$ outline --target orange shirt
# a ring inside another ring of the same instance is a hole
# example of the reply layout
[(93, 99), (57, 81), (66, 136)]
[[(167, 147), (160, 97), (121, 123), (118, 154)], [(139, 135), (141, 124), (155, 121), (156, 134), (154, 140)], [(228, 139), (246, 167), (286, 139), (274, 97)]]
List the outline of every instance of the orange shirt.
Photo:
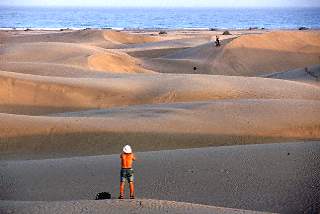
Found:
[(132, 164), (135, 159), (135, 157), (133, 153), (128, 154), (124, 153), (123, 152), (120, 156), (121, 162), (121, 168), (132, 168)]

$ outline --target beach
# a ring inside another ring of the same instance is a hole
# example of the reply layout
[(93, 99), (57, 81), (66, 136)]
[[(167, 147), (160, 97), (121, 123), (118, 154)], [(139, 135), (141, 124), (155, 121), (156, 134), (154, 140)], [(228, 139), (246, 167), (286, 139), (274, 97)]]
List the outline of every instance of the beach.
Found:
[[(155, 29), (143, 30), (82, 29), (32, 30), (0, 30), (0, 213), (102, 213), (166, 213), (318, 213), (320, 208), (319, 182), (320, 172), (320, 30), (268, 30), (264, 29), (228, 30), (187, 29), (159, 31)], [(136, 200), (118, 200), (120, 154), (125, 144), (131, 145), (137, 157), (135, 164)], [(94, 201), (96, 194), (103, 191), (111, 193), (112, 199), (105, 201)], [(215, 46), (216, 36), (220, 38), (221, 46)]]

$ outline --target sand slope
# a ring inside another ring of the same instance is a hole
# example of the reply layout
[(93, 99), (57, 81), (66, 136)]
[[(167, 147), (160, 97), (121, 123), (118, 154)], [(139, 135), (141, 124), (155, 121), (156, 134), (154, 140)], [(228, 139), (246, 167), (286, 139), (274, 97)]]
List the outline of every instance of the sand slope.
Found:
[(278, 72), (264, 76), (270, 78), (283, 79), (296, 81), (308, 83), (314, 85), (320, 86), (320, 65), (314, 65), (316, 66), (305, 67), (307, 68), (299, 69), (295, 69), (290, 71), (282, 72)]
[(218, 68), (233, 71), (233, 74), (240, 75), (250, 75), (261, 74), (269, 72), (284, 71), (319, 63), (320, 49), (320, 32), (273, 32), (255, 36), (252, 35), (248, 36), (243, 36), (230, 42), (227, 46), (222, 55), (216, 61)]
[[(184, 50), (162, 57), (149, 60), (145, 60), (145, 66), (156, 71), (168, 73), (201, 73), (229, 75), (252, 76), (280, 71), (284, 71), (319, 63), (320, 49), (320, 36), (319, 32), (274, 32), (257, 35), (245, 35), (235, 39), (223, 41), (222, 47), (216, 48), (213, 43), (209, 43), (196, 47)], [(192, 71), (193, 67), (197, 67), (197, 70)]]
[(56, 202), (21, 202), (23, 201), (14, 202), (6, 201), (0, 202), (0, 209), (5, 213), (30, 213), (34, 214), (41, 213), (55, 214), (60, 213), (100, 213), (117, 213), (121, 214), (126, 213), (147, 213), (156, 214), (165, 213), (188, 214), (192, 214), (196, 213), (201, 214), (209, 213), (224, 214), (257, 214), (268, 213), (266, 212), (261, 212), (244, 210), (227, 208), (210, 206), (188, 203), (158, 200), (144, 199), (139, 200), (126, 200), (122, 201), (118, 200), (94, 201), (84, 200), (78, 201)]
[[(0, 201), (0, 212), (36, 213), (101, 212), (120, 213), (124, 210), (130, 212), (161, 213), (166, 212), (179, 213), (248, 213), (248, 211), (206, 206), (201, 204), (242, 209), (286, 213), (317, 213), (319, 209), (319, 181), (320, 97), (320, 89), (317, 78), (311, 76), (318, 73), (320, 46), (320, 31), (260, 33), (261, 31), (235, 32), (230, 36), (221, 36), (223, 46), (215, 48), (213, 41), (219, 31), (170, 31), (165, 35), (160, 35), (156, 32), (125, 32), (100, 30), (60, 31), (20, 31), (0, 32)], [(92, 200), (98, 192), (109, 191), (115, 198), (118, 192), (119, 153), (125, 144), (131, 144), (138, 157), (135, 169), (138, 200), (97, 202)], [(303, 71), (304, 66), (310, 68), (311, 75)]]
[[(137, 201), (145, 198), (177, 201), (206, 204), (215, 206), (284, 213), (311, 213), (319, 209), (319, 166), (320, 142), (303, 142), (296, 143), (236, 146), (167, 151), (136, 153), (137, 159), (135, 167)], [(80, 200), (93, 200), (98, 192), (109, 191), (115, 199), (118, 195), (119, 154), (115, 155), (41, 160), (19, 161), (2, 161), (0, 165), (1, 180), (0, 185), (0, 199), (5, 200), (46, 200), (50, 201), (59, 200), (71, 201)], [(71, 208), (72, 203), (75, 209), (88, 206), (88, 203), (94, 208), (100, 208), (101, 202), (50, 202), (48, 205), (34, 202), (42, 208), (46, 206), (56, 209), (61, 208)], [(146, 209), (150, 208), (150, 212), (160, 209), (170, 208), (171, 202), (162, 202), (154, 201), (150, 207), (146, 204)], [(136, 209), (136, 201), (120, 203), (114, 201), (114, 209), (110, 210), (116, 212), (119, 205)], [(186, 208), (203, 210), (197, 205), (177, 204), (177, 210)], [(11, 207), (27, 207), (29, 202), (24, 203), (17, 202), (17, 204), (12, 203)]]
[(91, 69), (79, 67), (77, 67), (70, 65), (60, 64), (41, 62), (2, 62), (4, 63), (0, 63), (0, 70), (5, 71), (16, 72), (14, 73), (29, 74), (43, 76), (51, 76), (75, 78), (85, 77), (89, 78), (93, 78), (102, 77), (108, 75), (109, 72), (105, 72), (95, 71)]
[(128, 55), (124, 53), (114, 52), (109, 52), (108, 54), (102, 53), (93, 55), (88, 58), (88, 65), (91, 69), (99, 71), (109, 71), (119, 73), (131, 73), (129, 72), (137, 73), (141, 73), (152, 72), (141, 67), (139, 61)]
[[(302, 32), (288, 31), (266, 33), (257, 35), (243, 35), (236, 39), (227, 37), (222, 42), (222, 47), (216, 48), (212, 41), (212, 35), (185, 38), (181, 36), (172, 40), (158, 36), (151, 36), (113, 31), (83, 30), (82, 31), (60, 32), (46, 34), (16, 35), (1, 36), (4, 46), (1, 51), (4, 62), (22, 57), (19, 61), (29, 61), (30, 57), (40, 61), (65, 63), (70, 64), (83, 65), (83, 60), (90, 56), (90, 68), (99, 70), (123, 72), (132, 71), (136, 72), (150, 70), (165, 73), (185, 73), (253, 76), (282, 71), (286, 71), (319, 63), (320, 47), (319, 32), (315, 31)], [(111, 52), (104, 49), (102, 57), (100, 53), (93, 53), (82, 48), (93, 49), (93, 47), (114, 48), (119, 50)], [(37, 43), (51, 46), (42, 48), (37, 47)], [(52, 56), (58, 50), (59, 58)], [(8, 55), (8, 48), (15, 53)], [(77, 55), (71, 54), (79, 51), (83, 54)], [(10, 46), (22, 46), (15, 52), (16, 47)], [(134, 57), (130, 57), (123, 52), (128, 53)], [(140, 67), (141, 63), (145, 68)], [(39, 54), (44, 52), (49, 54)], [(39, 55), (47, 58), (39, 57)]]
[(145, 35), (139, 35), (109, 30), (93, 30), (88, 29), (84, 30), (73, 31), (49, 32), (44, 33), (34, 32), (30, 32), (26, 34), (19, 33), (15, 34), (11, 33), (5, 34), (0, 35), (0, 43), (22, 43), (45, 42), (53, 42), (76, 43), (80, 43), (89, 44), (101, 47), (108, 48), (119, 48), (129, 44), (139, 44), (147, 42), (153, 42), (158, 41), (158, 38)]
[(115, 43), (126, 44), (137, 44), (154, 42), (159, 41), (159, 38), (157, 37), (153, 37), (144, 35), (134, 34), (130, 34), (118, 31), (104, 31), (103, 34), (104, 38)]
[[(143, 35), (128, 34), (123, 32), (90, 30), (80, 30), (82, 31), (60, 32), (42, 34), (7, 36), (1, 37), (3, 45), (0, 50), (1, 56), (0, 66), (4, 64), (8, 65), (8, 62), (18, 62), (49, 63), (70, 66), (87, 69), (110, 72), (147, 72), (147, 70), (138, 65), (140, 61), (122, 52), (114, 50), (113, 51), (104, 49), (105, 48), (118, 48), (130, 44), (138, 44), (148, 42), (156, 41), (156, 38)], [(5, 66), (10, 71), (11, 67)], [(35, 70), (37, 70), (37, 63), (35, 66)]]
[(81, 109), (100, 108), (144, 104), (199, 101), (223, 99), (297, 99), (320, 100), (320, 88), (312, 85), (290, 81), (279, 80), (260, 78), (253, 78), (199, 75), (188, 76), (178, 75), (112, 75), (101, 78), (73, 78), (49, 77), (0, 71), (0, 95), (2, 98), (0, 101), (0, 108), (1, 112), (28, 114), (34, 114), (36, 115), (55, 112), (74, 111)]
[(245, 144), (269, 142), (279, 142), (279, 137), (282, 141), (290, 139), (320, 139), (320, 101), (286, 100), (229, 100), (217, 102), (200, 102), (145, 106), (135, 106), (123, 108), (116, 108), (107, 110), (70, 113), (48, 116), (27, 116), (4, 114), (0, 114), (1, 121), (0, 128), (0, 144), (1, 158), (30, 158), (57, 157), (73, 155), (113, 154), (121, 149), (122, 143), (131, 144), (137, 151), (145, 151), (166, 149), (189, 148), (238, 144)]
[[(152, 59), (144, 60), (144, 66), (150, 70), (168, 73), (196, 73), (219, 74), (253, 76), (274, 72), (285, 71), (318, 63), (320, 50), (319, 32), (315, 31), (300, 32), (290, 31), (274, 32), (255, 35), (243, 35), (236, 39), (227, 39), (222, 41), (223, 46), (217, 49), (210, 40), (214, 37), (210, 34), (190, 37), (181, 36), (176, 38), (163, 38), (159, 36), (151, 36), (144, 34), (135, 34), (115, 31), (81, 30), (82, 31), (60, 32), (41, 34), (33, 34), (21, 35), (3, 34), (1, 37), (1, 43), (7, 44), (34, 43), (44, 42), (45, 43), (73, 43), (106, 48), (120, 48), (128, 52), (133, 56)], [(197, 66), (196, 72), (192, 69)]]
[(1, 48), (1, 62), (7, 63), (10, 62), (18, 62), (49, 63), (58, 64), (95, 70), (109, 72), (142, 72), (147, 70), (142, 68), (137, 60), (124, 53), (115, 51), (108, 51), (104, 49), (93, 46), (81, 44), (49, 42), (34, 42), (32, 43), (23, 43), (7, 45)]

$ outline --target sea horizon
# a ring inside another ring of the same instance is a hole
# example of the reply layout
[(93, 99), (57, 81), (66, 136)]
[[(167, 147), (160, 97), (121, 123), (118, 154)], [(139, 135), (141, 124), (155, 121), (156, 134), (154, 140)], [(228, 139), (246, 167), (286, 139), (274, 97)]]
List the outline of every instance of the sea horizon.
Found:
[(64, 7), (58, 6), (47, 7), (39, 6), (0, 6), (0, 29), (41, 29), (45, 30), (68, 29), (84, 29), (88, 28), (97, 29), (140, 29), (144, 30), (153, 29), (204, 29), (225, 29), (244, 30), (249, 28), (266, 29), (296, 29), (300, 27), (304, 27), (314, 29), (320, 29), (320, 8), (310, 7), (242, 7), (238, 8), (224, 7), (198, 7), (194, 8), (186, 7), (86, 7), (68, 6)]

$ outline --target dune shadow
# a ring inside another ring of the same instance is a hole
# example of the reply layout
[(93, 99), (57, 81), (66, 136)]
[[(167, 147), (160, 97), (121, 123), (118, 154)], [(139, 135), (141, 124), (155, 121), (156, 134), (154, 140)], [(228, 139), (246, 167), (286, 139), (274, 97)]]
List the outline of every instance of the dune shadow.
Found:
[[(319, 60), (320, 53), (304, 53), (284, 51), (278, 51), (263, 49), (236, 48), (232, 49), (227, 49), (219, 51), (211, 56), (196, 61), (197, 55), (205, 55), (201, 53), (201, 49), (192, 53), (187, 54), (188, 48), (184, 51), (182, 50), (171, 58), (168, 56), (165, 58), (143, 58), (144, 63), (143, 66), (148, 69), (161, 73), (197, 74), (227, 75), (244, 76), (253, 76), (266, 75), (275, 72), (284, 71), (317, 64)], [(192, 69), (196, 66), (198, 69), (195, 71)], [(181, 57), (177, 58), (180, 53)], [(208, 55), (208, 50), (205, 50)], [(185, 58), (183, 54), (186, 54)]]
[(71, 112), (89, 110), (93, 109), (94, 108), (90, 108), (71, 106), (63, 106), (61, 107), (57, 106), (57, 107), (50, 105), (46, 106), (26, 105), (20, 105), (16, 104), (12, 105), (6, 104), (0, 104), (0, 112), (3, 113), (14, 114), (27, 115), (31, 115), (36, 116), (52, 114), (56, 113), (60, 113)]
[(111, 132), (74, 132), (76, 133), (55, 134), (24, 136), (4, 138), (0, 138), (0, 159), (34, 159), (57, 158), (75, 156), (87, 156), (96, 155), (117, 154), (122, 149), (123, 145), (129, 144), (136, 149), (134, 150), (139, 152), (148, 151), (171, 150), (177, 149), (192, 148), (221, 146), (271, 143), (286, 142), (298, 140), (303, 140), (301, 139), (270, 137), (247, 136), (225, 135), (178, 133), (159, 133), (129, 132), (119, 132), (115, 133)]

